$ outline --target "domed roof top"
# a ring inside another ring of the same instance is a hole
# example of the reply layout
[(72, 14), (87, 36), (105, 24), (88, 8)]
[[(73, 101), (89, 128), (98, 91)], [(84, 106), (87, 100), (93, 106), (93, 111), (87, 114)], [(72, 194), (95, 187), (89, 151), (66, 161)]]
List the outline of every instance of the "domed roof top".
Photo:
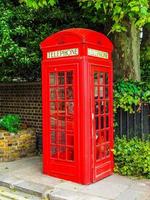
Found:
[(111, 50), (112, 50), (113, 46), (111, 41), (103, 34), (99, 32), (94, 31), (89, 29), (79, 28), (72, 28), (70, 29), (62, 30), (62, 31), (55, 33), (48, 37), (42, 42), (41, 41), (40, 47), (42, 48), (54, 46), (59, 45), (81, 43), (86, 43), (97, 44), (97, 45), (106, 47)]

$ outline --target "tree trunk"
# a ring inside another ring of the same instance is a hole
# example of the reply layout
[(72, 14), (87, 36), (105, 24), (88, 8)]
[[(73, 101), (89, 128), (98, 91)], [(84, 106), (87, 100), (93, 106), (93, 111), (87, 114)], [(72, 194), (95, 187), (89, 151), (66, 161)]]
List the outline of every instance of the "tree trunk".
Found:
[(135, 26), (134, 23), (130, 23), (132, 24), (128, 25), (128, 29), (127, 32), (116, 33), (115, 32), (113, 37), (114, 43), (114, 65), (115, 79), (119, 79), (122, 78), (125, 80), (129, 80), (129, 79), (141, 81), (140, 64), (140, 33)]

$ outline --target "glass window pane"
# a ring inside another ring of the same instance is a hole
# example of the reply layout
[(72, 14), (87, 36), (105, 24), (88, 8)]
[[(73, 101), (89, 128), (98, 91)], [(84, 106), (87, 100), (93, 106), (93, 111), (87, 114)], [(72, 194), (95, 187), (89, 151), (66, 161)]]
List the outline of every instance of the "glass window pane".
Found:
[(73, 99), (73, 89), (70, 85), (68, 88), (67, 86), (67, 99)]
[(73, 71), (69, 71), (68, 73), (67, 71), (67, 84), (73, 84)]
[(71, 114), (71, 116), (74, 112), (74, 102), (66, 102), (67, 108), (67, 114)]
[(99, 160), (101, 156), (100, 155), (100, 147), (98, 147), (100, 146), (96, 147), (96, 160)]
[(95, 115), (98, 115), (99, 113), (98, 101), (95, 101)]
[(64, 146), (60, 146), (59, 149), (59, 158), (63, 160), (66, 160), (66, 147)]
[(95, 129), (98, 130), (99, 128), (99, 117), (97, 116), (95, 116)]
[(109, 111), (109, 103), (110, 102), (106, 101), (106, 113), (110, 112)]
[(104, 73), (100, 73), (100, 84), (103, 84), (104, 82)]
[(57, 118), (55, 117), (51, 117), (50, 120), (50, 125), (52, 129), (55, 129), (57, 126)]
[(56, 98), (56, 88), (50, 88), (50, 100), (55, 100)]
[(106, 141), (109, 141), (109, 132), (110, 131), (106, 130)]
[(108, 84), (108, 73), (105, 73), (105, 84)]
[(51, 146), (51, 157), (53, 158), (57, 158), (58, 154), (58, 147), (56, 146)]
[(66, 124), (65, 117), (61, 116), (58, 116), (58, 127), (59, 129), (63, 129), (64, 130), (66, 126)]
[(60, 131), (59, 134), (59, 144), (64, 145), (66, 144), (66, 136), (65, 131)]
[(109, 126), (109, 118), (107, 114), (106, 119), (106, 128), (110, 127)]
[(67, 160), (73, 161), (74, 159), (74, 149), (72, 148), (67, 148)]
[(64, 78), (65, 73), (63, 72), (58, 72), (58, 84), (60, 85), (64, 85), (65, 81), (65, 76)]
[(104, 127), (104, 117), (101, 117), (100, 123), (102, 123), (100, 125), (102, 130)]
[(58, 88), (58, 99), (60, 100), (64, 100), (65, 98), (65, 91), (64, 87), (60, 87), (62, 88)]
[(50, 114), (56, 114), (57, 110), (57, 103), (55, 102), (50, 102)]
[(98, 131), (96, 131), (96, 145), (99, 145), (100, 143), (100, 135)]
[(100, 86), (99, 89), (100, 97), (101, 99), (104, 98), (104, 87)]
[(98, 87), (94, 87), (94, 95), (95, 99), (98, 98)]
[(102, 159), (103, 158), (105, 157), (105, 146), (103, 145), (101, 145), (100, 150)]
[(100, 136), (101, 134), (101, 140), (100, 138), (101, 142), (101, 143), (105, 142), (105, 136), (104, 131), (101, 131)]
[(65, 113), (65, 102), (58, 102), (58, 114), (62, 114)]
[(71, 131), (75, 128), (74, 127), (73, 117), (68, 116), (67, 119), (67, 123), (66, 121), (67, 125), (67, 131)]
[(108, 99), (108, 87), (105, 87), (105, 98)]
[(104, 112), (104, 101), (100, 101), (100, 114), (103, 114)]
[(94, 84), (97, 85), (98, 83), (98, 73), (96, 71), (94, 74)]
[(110, 154), (110, 148), (109, 144), (106, 144), (106, 156), (109, 156)]
[(74, 144), (74, 137), (72, 135), (68, 135), (67, 138), (67, 145), (73, 146)]
[(55, 130), (53, 130), (50, 132), (51, 136), (51, 142), (52, 144), (56, 144), (57, 140), (56, 134), (57, 135)]
[(50, 73), (50, 85), (56, 85), (56, 73)]

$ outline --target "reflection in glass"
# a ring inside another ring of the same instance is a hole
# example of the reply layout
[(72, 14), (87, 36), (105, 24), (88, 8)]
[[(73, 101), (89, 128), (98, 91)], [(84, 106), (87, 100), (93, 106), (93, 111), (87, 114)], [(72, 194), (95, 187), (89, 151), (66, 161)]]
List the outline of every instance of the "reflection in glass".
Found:
[(104, 117), (101, 117), (101, 129), (105, 128), (104, 127)]
[(110, 131), (106, 130), (106, 141), (109, 141), (109, 132)]
[(51, 100), (55, 100), (56, 98), (56, 88), (50, 88), (50, 98)]
[(100, 144), (100, 135), (98, 131), (96, 131), (96, 145)]
[(55, 85), (56, 83), (56, 73), (50, 73), (50, 85)]
[(103, 84), (104, 82), (104, 73), (100, 73), (100, 84)]
[(73, 146), (74, 144), (74, 137), (72, 135), (68, 135), (67, 138), (67, 145)]
[(57, 139), (56, 138), (56, 132), (57, 131), (53, 130), (51, 132), (51, 143), (56, 144)]
[(63, 116), (58, 116), (58, 128), (64, 130), (66, 126), (66, 124), (65, 117)]
[(94, 87), (94, 93), (95, 99), (97, 97), (98, 99), (98, 87)]
[(106, 128), (110, 127), (109, 126), (109, 118), (107, 114), (106, 119)]
[(61, 131), (59, 134), (59, 144), (65, 145), (66, 144), (66, 140), (65, 131)]
[(65, 99), (65, 91), (64, 87), (60, 87), (62, 88), (58, 88), (58, 99), (63, 100)]
[(101, 143), (105, 142), (105, 138), (104, 131), (102, 131), (101, 134)]
[(66, 102), (67, 106), (67, 114), (73, 114), (74, 110), (74, 102)]
[(66, 113), (65, 112), (65, 102), (58, 102), (58, 114)]
[(60, 85), (64, 85), (65, 81), (65, 76), (64, 78), (65, 73), (63, 72), (58, 72), (58, 84)]
[(100, 148), (102, 158), (106, 157), (105, 156), (105, 146), (103, 144)]
[(59, 151), (59, 158), (63, 160), (66, 160), (66, 147), (64, 146), (60, 146)]
[(73, 161), (74, 159), (74, 149), (72, 148), (67, 148), (67, 160)]
[(96, 160), (99, 160), (100, 158), (100, 147), (96, 147)]
[(50, 102), (50, 114), (52, 114), (56, 113), (57, 109), (57, 105), (56, 102)]
[(52, 129), (55, 129), (57, 126), (57, 118), (55, 117), (51, 117), (50, 120), (50, 125)]
[(51, 146), (51, 157), (53, 158), (57, 158), (58, 149), (57, 146)]
[(100, 86), (99, 90), (100, 94), (100, 97), (101, 99), (104, 98), (104, 87)]
[(96, 116), (99, 112), (98, 103), (98, 101), (95, 101), (95, 114)]
[(104, 101), (100, 101), (100, 114), (103, 114), (104, 112)]
[(110, 112), (109, 111), (109, 103), (110, 102), (106, 101), (106, 113)]
[(110, 149), (109, 144), (106, 144), (106, 156), (109, 156), (110, 152)]
[(95, 129), (98, 130), (99, 129), (99, 125), (98, 120), (99, 122), (99, 117), (97, 116), (95, 116)]
[(73, 99), (73, 89), (70, 85), (68, 88), (67, 86), (67, 99)]
[(108, 73), (105, 73), (105, 84), (108, 84)]
[(105, 87), (105, 98), (108, 99), (108, 87)]
[(73, 82), (73, 73), (74, 72), (70, 71), (68, 72), (67, 73), (67, 84), (72, 84)]
[(98, 83), (98, 73), (96, 71), (94, 74), (94, 84), (97, 85)]

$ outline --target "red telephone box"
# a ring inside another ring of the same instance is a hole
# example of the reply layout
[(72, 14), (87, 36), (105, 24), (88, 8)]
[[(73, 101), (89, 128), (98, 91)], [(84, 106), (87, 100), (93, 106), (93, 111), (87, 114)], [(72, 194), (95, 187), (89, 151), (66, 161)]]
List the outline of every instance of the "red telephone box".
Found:
[(42, 91), (43, 113), (43, 172), (48, 175), (84, 184), (89, 184), (97, 181), (113, 173), (113, 168), (114, 164), (112, 151), (113, 145), (113, 74), (111, 53), (113, 48), (112, 44), (106, 36), (100, 33), (91, 30), (79, 28), (74, 28), (61, 31), (54, 34), (45, 39), (41, 44), (42, 54), (43, 52), (42, 67)]

